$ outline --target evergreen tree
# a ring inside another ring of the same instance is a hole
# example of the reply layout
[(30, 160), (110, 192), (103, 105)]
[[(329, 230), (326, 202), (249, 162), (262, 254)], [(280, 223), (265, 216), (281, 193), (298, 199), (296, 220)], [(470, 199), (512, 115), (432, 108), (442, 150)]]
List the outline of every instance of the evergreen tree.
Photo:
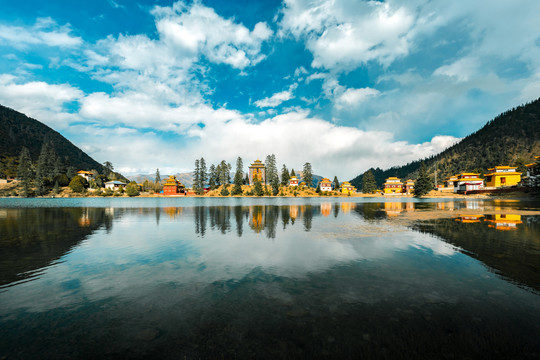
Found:
[(285, 164), (284, 164), (282, 169), (281, 178), (281, 184), (284, 186), (288, 186), (290, 178), (288, 170)]
[(419, 175), (415, 183), (414, 192), (414, 196), (416, 197), (420, 197), (428, 193), (432, 190), (433, 186), (430, 178), (427, 172), (423, 161), (422, 161), (420, 169)]
[(290, 176), (291, 177), (296, 176), (294, 169), (291, 169)]
[(230, 180), (230, 175), (231, 165), (226, 163), (227, 162), (223, 159), (219, 165), (218, 164), (219, 168), (218, 174), (219, 182), (221, 185), (229, 184)]
[(254, 195), (258, 196), (262, 196), (264, 195), (264, 191), (262, 187), (261, 182), (257, 179), (255, 179), (254, 183), (254, 187), (253, 189)]
[(23, 147), (19, 159), (19, 165), (17, 171), (17, 177), (21, 180), (23, 187), (23, 196), (26, 197), (29, 195), (30, 182), (32, 181), (33, 177), (32, 165), (29, 150), (25, 147)]
[(265, 178), (265, 182), (269, 184), (276, 182), (279, 184), (279, 177), (277, 168), (276, 163), (276, 159), (274, 154), (273, 154), (266, 156), (265, 169), (266, 174)]
[(66, 168), (63, 162), (60, 157), (56, 157), (56, 160), (54, 166), (54, 177), (55, 177), (61, 174), (65, 174), (66, 172)]
[(199, 194), (200, 190), (200, 182), (201, 184), (200, 177), (200, 162), (197, 158), (195, 161), (195, 168), (193, 174), (193, 189), (196, 194)]
[(103, 165), (104, 165), (105, 174), (108, 177), (110, 177), (112, 172), (114, 168), (112, 163), (109, 161), (105, 161)]
[(76, 176), (77, 176), (77, 170), (73, 166), (69, 166), (66, 171), (66, 175), (67, 175), (69, 179), (71, 179)]
[(334, 190), (338, 190), (340, 188), (340, 184), (338, 180), (337, 176), (335, 176), (333, 181), (334, 189)]
[(246, 174), (246, 177), (244, 179), (244, 185), (249, 185), (249, 174)]
[(56, 154), (52, 145), (50, 142), (44, 142), (42, 146), (40, 154), (38, 158), (37, 168), (36, 173), (36, 191), (37, 195), (45, 195), (49, 190), (52, 183), (54, 177), (56, 158)]
[(200, 160), (200, 175), (199, 173), (200, 184), (201, 190), (204, 191), (204, 188), (206, 183), (208, 179), (208, 175), (207, 170), (206, 163), (203, 157)]
[(243, 173), (243, 163), (241, 157), (238, 157), (237, 160), (236, 168), (236, 172), (234, 178), (234, 186), (232, 190), (232, 195), (241, 195), (242, 193)]
[(215, 179), (216, 187), (218, 187), (222, 185), (221, 181), (221, 177), (222, 169), (221, 163), (219, 163), (215, 168)]
[(305, 163), (304, 165), (302, 178), (308, 188), (312, 187), (313, 184), (311, 183), (313, 182), (312, 177), (312, 168), (310, 163)]
[(154, 191), (156, 192), (160, 192), (161, 190), (161, 178), (159, 168), (157, 168), (156, 171), (154, 185)]
[(363, 182), (362, 191), (364, 194), (368, 194), (374, 192), (377, 188), (375, 178), (371, 170), (367, 170), (363, 175)]
[(216, 181), (217, 177), (216, 170), (216, 166), (212, 164), (209, 169), (209, 187), (211, 190), (215, 190), (217, 188)]

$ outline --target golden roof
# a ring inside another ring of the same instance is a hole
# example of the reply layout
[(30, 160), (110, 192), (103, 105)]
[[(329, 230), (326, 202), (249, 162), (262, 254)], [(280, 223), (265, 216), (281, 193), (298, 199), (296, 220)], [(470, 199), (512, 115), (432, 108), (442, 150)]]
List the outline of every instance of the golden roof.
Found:
[(387, 181), (390, 180), (401, 180), (399, 178), (395, 177), (390, 177), (386, 179)]
[[(485, 174), (485, 176), (501, 176), (516, 175), (520, 175), (523, 173), (514, 171), (515, 172), (499, 172), (501, 173), (496, 172)], [(490, 170), (492, 169), (487, 169)]]
[(265, 167), (264, 162), (263, 164), (261, 160), (258, 159), (256, 160), (249, 166), (250, 168), (257, 167)]
[(92, 175), (93, 173), (89, 171), (85, 171), (82, 170), (77, 172), (79, 174), (85, 174)]
[(323, 182), (331, 182), (328, 178), (324, 178), (320, 181)]
[(515, 166), (496, 166), (493, 168), (487, 170), (500, 169), (514, 169), (517, 167)]

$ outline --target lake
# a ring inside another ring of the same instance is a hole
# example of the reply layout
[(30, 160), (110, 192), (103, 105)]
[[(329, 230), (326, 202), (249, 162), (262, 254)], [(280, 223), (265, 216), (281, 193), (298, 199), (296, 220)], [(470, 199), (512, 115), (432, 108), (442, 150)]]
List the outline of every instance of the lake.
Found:
[(500, 358), (531, 359), (540, 357), (540, 206), (539, 202), (488, 200), (425, 199), (333, 198), (86, 198), (78, 199), (0, 199), (0, 359), (145, 358), (182, 359), (281, 358), (411, 358)]

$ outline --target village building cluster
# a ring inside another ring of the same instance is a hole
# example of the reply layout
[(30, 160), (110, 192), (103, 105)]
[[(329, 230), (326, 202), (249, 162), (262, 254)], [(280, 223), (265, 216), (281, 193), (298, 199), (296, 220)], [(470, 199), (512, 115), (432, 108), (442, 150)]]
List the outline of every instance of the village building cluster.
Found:
[[(540, 186), (540, 156), (535, 156), (535, 162), (526, 165), (527, 171), (526, 176), (522, 177), (522, 173), (517, 171), (517, 166), (498, 166), (488, 169), (488, 173), (481, 177), (479, 173), (465, 172), (447, 177), (442, 185), (437, 185), (437, 190), (441, 192), (468, 193), (472, 191), (490, 190), (514, 187), (521, 185), (528, 186)], [(381, 195), (405, 195), (414, 193), (415, 181), (410, 178), (404, 182), (396, 177), (388, 177), (383, 185)], [(172, 174), (162, 185), (162, 194), (166, 196), (184, 196), (194, 194)], [(261, 160), (256, 160), (248, 167), (248, 175), (249, 185), (254, 185), (256, 181), (265, 184), (266, 178), (266, 166)], [(321, 192), (327, 192), (336, 191), (342, 194), (352, 194), (357, 192), (356, 188), (347, 181), (343, 182), (336, 189), (334, 183), (327, 178), (323, 178), (318, 185)], [(125, 189), (126, 183), (116, 180), (105, 182), (104, 187), (111, 190)], [(292, 175), (289, 180), (288, 187), (303, 189), (307, 185), (296, 176)], [(88, 181), (94, 180), (94, 173), (82, 170), (76, 173)]]

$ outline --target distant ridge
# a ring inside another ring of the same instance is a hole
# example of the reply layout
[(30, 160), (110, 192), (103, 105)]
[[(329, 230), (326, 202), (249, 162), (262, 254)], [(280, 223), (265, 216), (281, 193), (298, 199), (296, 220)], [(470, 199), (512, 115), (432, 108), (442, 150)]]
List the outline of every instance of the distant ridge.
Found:
[[(522, 167), (527, 163), (532, 162), (535, 155), (540, 155), (540, 98), (529, 103), (507, 111), (490, 120), (482, 128), (466, 137), (459, 142), (440, 153), (425, 159), (425, 164), (429, 174), (434, 178), (436, 167), (439, 184), (445, 177), (465, 171), (474, 171), (482, 174), (486, 172), (488, 168), (499, 165), (509, 165)], [(422, 160), (417, 160), (406, 165), (383, 170), (379, 168), (372, 170), (379, 189), (387, 177), (396, 176), (402, 179), (416, 178)], [(363, 174), (360, 174), (349, 182), (361, 190)]]
[(23, 146), (28, 148), (32, 161), (36, 161), (39, 156), (43, 143), (47, 141), (51, 142), (57, 155), (64, 161), (66, 166), (72, 166), (79, 170), (90, 170), (94, 169), (101, 173), (103, 172), (103, 165), (96, 161), (56, 131), (42, 123), (10, 108), (0, 105), (0, 158), (14, 157), (18, 158)]

